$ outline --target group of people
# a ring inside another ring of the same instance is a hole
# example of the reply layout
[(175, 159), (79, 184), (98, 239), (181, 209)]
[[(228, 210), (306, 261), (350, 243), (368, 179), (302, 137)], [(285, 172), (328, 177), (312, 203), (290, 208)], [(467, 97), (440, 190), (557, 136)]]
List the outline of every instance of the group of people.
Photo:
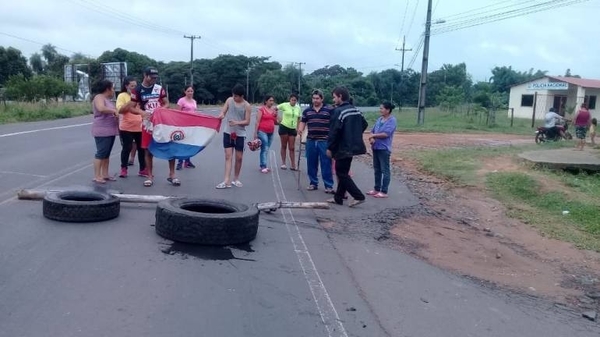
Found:
[[(320, 168), (324, 191), (334, 196), (327, 202), (343, 204), (349, 193), (353, 199), (348, 205), (352, 207), (364, 202), (366, 197), (353, 181), (350, 170), (353, 157), (367, 153), (363, 134), (369, 125), (362, 113), (352, 105), (349, 91), (344, 87), (337, 87), (332, 92), (334, 106), (325, 106), (323, 92), (319, 90), (312, 91), (312, 104), (302, 112), (296, 94), (289, 95), (289, 101), (276, 105), (274, 97), (268, 94), (257, 112), (253, 134), (249, 136), (247, 128), (251, 123), (252, 106), (245, 98), (244, 86), (238, 84), (232, 88), (232, 95), (225, 102), (218, 117), (224, 121), (222, 138), (225, 157), (224, 180), (215, 187), (221, 189), (243, 186), (240, 177), (245, 147), (255, 142), (260, 144), (259, 170), (263, 173), (271, 172), (268, 157), (276, 126), (281, 142), (281, 170), (287, 170), (289, 156), (289, 170), (297, 171), (296, 152), (296, 142), (305, 132), (308, 190), (315, 191), (319, 189), (318, 173)], [(153, 155), (148, 149), (152, 138), (151, 115), (156, 108), (169, 106), (166, 91), (157, 83), (158, 71), (151, 66), (144, 69), (142, 82), (138, 84), (133, 77), (126, 77), (115, 105), (111, 100), (114, 95), (113, 83), (104, 79), (97, 84), (92, 104), (94, 117), (92, 128), (97, 150), (94, 163), (94, 181), (101, 184), (117, 179), (108, 174), (109, 159), (117, 134), (122, 144), (120, 178), (126, 178), (136, 150), (139, 166), (138, 175), (146, 178), (144, 186), (153, 186)], [(390, 158), (393, 137), (396, 127), (396, 120), (392, 113), (394, 107), (389, 101), (380, 105), (380, 116), (372, 128), (368, 140), (372, 150), (375, 182), (373, 188), (365, 194), (378, 198), (387, 198), (390, 179)], [(181, 184), (174, 172), (184, 167), (195, 168), (189, 157), (176, 163), (174, 159), (169, 160), (169, 182), (176, 186)], [(189, 86), (185, 88), (185, 95), (178, 100), (177, 107), (184, 111), (196, 111), (197, 105), (193, 97), (193, 87)], [(333, 175), (337, 175), (337, 187), (334, 191)]]
[[(582, 103), (579, 109), (573, 118), (573, 121), (575, 129), (575, 135), (577, 139), (575, 150), (583, 151), (586, 143), (586, 137), (589, 131), (592, 146), (596, 146), (595, 141), (597, 123), (597, 119), (592, 117), (586, 103)], [(544, 117), (545, 121), (545, 128), (548, 129), (550, 137), (554, 138), (557, 134), (566, 139), (565, 131), (564, 127), (556, 125), (557, 123), (561, 123), (568, 119), (563, 116), (559, 115), (554, 108), (550, 108)]]

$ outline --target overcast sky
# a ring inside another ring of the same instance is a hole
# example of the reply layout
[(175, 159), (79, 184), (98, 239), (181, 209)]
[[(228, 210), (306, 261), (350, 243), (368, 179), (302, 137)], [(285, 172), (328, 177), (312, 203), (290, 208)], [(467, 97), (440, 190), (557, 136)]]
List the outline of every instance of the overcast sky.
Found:
[[(352, 66), (365, 73), (395, 67), (401, 63), (401, 52), (394, 50), (401, 47), (401, 36), (406, 35), (406, 48), (417, 49), (426, 16), (427, 0), (380, 0), (360, 1), (334, 0), (314, 1), (268, 0), (172, 1), (170, 6), (165, 0), (101, 0), (29, 0), (17, 1), (5, 0), (0, 11), (0, 45), (17, 47), (27, 56), (40, 49), (40, 44), (51, 43), (59, 48), (60, 52), (69, 55), (76, 51), (96, 57), (106, 50), (121, 48), (141, 53), (162, 61), (180, 60), (188, 61), (190, 57), (190, 40), (182, 38), (184, 33), (202, 36), (195, 43), (195, 58), (209, 58), (228, 53), (252, 56), (269, 56), (285, 65), (291, 62), (305, 62), (304, 69), (311, 71), (326, 65)], [(444, 64), (465, 62), (475, 82), (491, 77), (490, 71), (494, 66), (511, 65), (517, 70), (542, 69), (553, 75), (562, 75), (567, 68), (583, 77), (600, 79), (598, 60), (600, 53), (600, 27), (596, 14), (600, 9), (600, 0), (590, 0), (578, 4), (431, 36), (429, 71), (438, 69)], [(447, 20), (444, 24), (433, 25), (431, 29), (441, 29), (457, 23), (545, 2), (526, 0), (433, 0), (435, 9), (432, 21)], [(405, 68), (409, 67), (415, 51), (406, 53)], [(421, 71), (420, 52), (411, 68)]]

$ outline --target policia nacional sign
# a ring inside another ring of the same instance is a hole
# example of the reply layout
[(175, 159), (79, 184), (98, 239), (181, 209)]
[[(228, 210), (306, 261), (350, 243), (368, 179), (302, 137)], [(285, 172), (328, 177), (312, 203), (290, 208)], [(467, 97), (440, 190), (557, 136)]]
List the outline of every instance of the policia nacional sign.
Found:
[(564, 82), (546, 82), (544, 83), (532, 83), (528, 84), (527, 89), (528, 90), (568, 90), (569, 86), (568, 83)]

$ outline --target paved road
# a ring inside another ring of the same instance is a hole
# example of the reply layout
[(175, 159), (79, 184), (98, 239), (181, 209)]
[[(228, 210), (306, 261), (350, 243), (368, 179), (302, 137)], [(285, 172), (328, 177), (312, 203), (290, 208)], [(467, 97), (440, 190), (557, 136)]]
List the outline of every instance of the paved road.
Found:
[[(354, 210), (342, 207), (320, 212), (285, 210), (273, 215), (261, 215), (258, 237), (251, 244), (236, 247), (204, 248), (175, 244), (156, 235), (154, 231), (154, 208), (148, 205), (124, 204), (120, 218), (103, 223), (82, 225), (53, 222), (41, 216), (41, 202), (14, 200), (15, 193), (19, 188), (91, 187), (94, 146), (89, 127), (90, 116), (68, 120), (0, 126), (0, 336), (385, 336), (598, 336), (598, 325), (556, 310), (551, 303), (496, 291), (438, 269), (398, 252), (379, 242), (385, 235), (389, 219), (419, 204), (406, 187), (395, 181), (392, 186), (393, 197), (379, 202), (371, 201)], [(245, 187), (218, 191), (213, 187), (222, 180), (223, 157), (219, 137), (194, 159), (198, 168), (179, 172), (183, 185), (177, 188), (167, 184), (167, 162), (157, 162), (155, 186), (143, 188), (141, 178), (134, 176), (111, 183), (111, 188), (128, 193), (183, 195), (225, 198), (246, 203), (280, 200), (323, 200), (325, 193), (298, 190), (293, 172), (277, 170), (267, 176), (258, 172), (258, 153), (247, 152), (241, 179)], [(360, 186), (370, 188), (371, 173), (366, 166), (357, 164), (353, 170)], [(345, 230), (323, 230), (316, 217), (342, 222)], [(112, 171), (118, 171), (118, 143), (113, 152)], [(271, 164), (278, 168), (279, 157), (272, 151)]]

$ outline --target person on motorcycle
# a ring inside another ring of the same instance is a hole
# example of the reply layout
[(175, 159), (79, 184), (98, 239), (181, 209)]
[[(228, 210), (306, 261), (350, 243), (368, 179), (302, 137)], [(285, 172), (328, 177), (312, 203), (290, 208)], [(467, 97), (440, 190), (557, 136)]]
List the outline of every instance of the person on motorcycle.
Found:
[(557, 111), (553, 107), (545, 114), (545, 127), (548, 131), (547, 132), (549, 138), (554, 138), (557, 132), (562, 137), (566, 139), (566, 137), (564, 132), (564, 128), (560, 128), (556, 126), (557, 122), (562, 122), (565, 118), (555, 112)]

